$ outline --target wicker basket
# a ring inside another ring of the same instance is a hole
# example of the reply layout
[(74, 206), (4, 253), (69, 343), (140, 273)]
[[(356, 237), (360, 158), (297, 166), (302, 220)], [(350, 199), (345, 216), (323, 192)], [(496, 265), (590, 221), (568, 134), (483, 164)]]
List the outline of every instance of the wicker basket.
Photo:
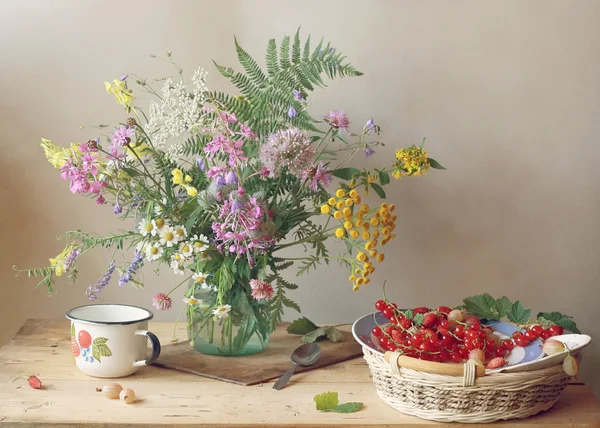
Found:
[(464, 376), (450, 376), (427, 373), (398, 366), (398, 353), (393, 353), (388, 364), (382, 355), (367, 347), (363, 347), (364, 357), (369, 366), (377, 392), (381, 399), (392, 407), (403, 413), (417, 416), (421, 418), (445, 422), (481, 423), (499, 420), (528, 417), (550, 408), (557, 402), (560, 394), (569, 381), (569, 377), (564, 371), (561, 364), (539, 370), (507, 373), (496, 373), (477, 378), (470, 363), (465, 364)]

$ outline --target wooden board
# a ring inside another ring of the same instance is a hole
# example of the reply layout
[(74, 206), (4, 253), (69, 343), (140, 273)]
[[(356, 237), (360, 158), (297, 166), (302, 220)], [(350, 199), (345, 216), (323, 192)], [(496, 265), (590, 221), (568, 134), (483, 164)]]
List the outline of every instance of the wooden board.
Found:
[[(361, 357), (296, 375), (294, 383), (277, 392), (268, 384), (241, 386), (183, 372), (155, 367), (142, 367), (135, 375), (117, 380), (122, 385), (134, 389), (139, 401), (129, 405), (102, 397), (94, 390), (107, 381), (87, 377), (74, 366), (69, 343), (69, 323), (65, 320), (28, 320), (12, 341), (0, 350), (0, 427), (39, 428), (155, 428), (173, 425), (179, 428), (196, 427), (331, 427), (405, 427), (475, 428), (472, 424), (447, 424), (428, 421), (399, 413), (380, 400), (375, 391), (367, 365)], [(556, 405), (549, 411), (527, 419), (476, 425), (478, 427), (499, 428), (508, 427), (549, 428), (572, 427), (585, 428), (600, 427), (600, 404), (585, 385), (569, 385)], [(366, 406), (358, 412), (351, 414), (324, 413), (315, 410), (313, 395), (327, 391), (338, 391), (342, 401), (361, 401)], [(163, 343), (169, 343), (173, 332), (173, 323), (150, 323), (150, 329), (157, 334)], [(47, 387), (43, 390), (33, 390), (23, 381), (11, 382), (14, 378), (26, 374), (37, 374)], [(185, 335), (184, 325), (177, 335)]]
[[(301, 345), (300, 336), (287, 334), (286, 328), (289, 323), (282, 323), (271, 336), (268, 348), (261, 353), (247, 356), (231, 357), (214, 356), (201, 354), (191, 347), (188, 341), (162, 347), (161, 355), (155, 365), (211, 378), (243, 385), (254, 385), (278, 378), (286, 371), (292, 367), (290, 356), (295, 349)], [(299, 373), (316, 369), (357, 357), (362, 357), (361, 347), (349, 332), (343, 332), (346, 340), (336, 343), (326, 340), (317, 342), (321, 349), (321, 355), (317, 363), (308, 367), (299, 366), (295, 372)], [(295, 382), (293, 377), (290, 383)]]

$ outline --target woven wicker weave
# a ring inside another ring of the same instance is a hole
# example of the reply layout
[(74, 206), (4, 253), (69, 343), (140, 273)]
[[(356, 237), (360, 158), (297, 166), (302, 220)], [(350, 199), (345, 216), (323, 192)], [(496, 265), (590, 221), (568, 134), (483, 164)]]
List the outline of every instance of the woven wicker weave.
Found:
[(490, 374), (477, 379), (472, 386), (463, 386), (466, 380), (462, 377), (436, 375), (404, 368), (394, 368), (395, 360), (388, 364), (382, 355), (363, 346), (364, 357), (370, 368), (375, 386), (381, 399), (400, 412), (427, 419), (445, 422), (482, 423), (505, 419), (524, 418), (548, 409), (555, 404), (569, 380), (561, 364), (544, 369), (527, 372), (503, 373)]

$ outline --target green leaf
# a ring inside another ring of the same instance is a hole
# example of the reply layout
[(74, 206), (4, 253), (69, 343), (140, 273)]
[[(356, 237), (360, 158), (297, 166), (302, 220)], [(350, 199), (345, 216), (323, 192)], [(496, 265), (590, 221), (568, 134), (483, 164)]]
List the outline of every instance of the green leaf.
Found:
[(506, 313), (507, 318), (512, 322), (518, 324), (522, 324), (527, 322), (531, 313), (531, 309), (526, 309), (519, 300), (514, 302), (512, 306), (510, 311)]
[(318, 327), (318, 328), (306, 334), (301, 338), (301, 342), (304, 343), (310, 343), (314, 342), (321, 337), (326, 335), (326, 333), (325, 328), (321, 327)]
[(350, 168), (343, 168), (334, 170), (332, 173), (333, 176), (346, 180), (350, 180), (355, 175), (360, 174), (360, 172), (358, 169), (349, 167)]
[(390, 178), (388, 173), (384, 171), (379, 171), (379, 177), (380, 183), (382, 186), (390, 183)]
[(414, 325), (421, 326), (424, 320), (424, 314), (419, 313), (419, 314), (414, 315), (413, 321)]
[(300, 28), (298, 28), (294, 38), (294, 40), (292, 48), (292, 61), (295, 65), (296, 64), (300, 63), (301, 59), (300, 36), (299, 37), (300, 32)]
[(434, 159), (430, 158), (428, 158), (428, 161), (431, 167), (435, 169), (446, 170), (446, 168), (442, 166), (439, 162)]
[(359, 410), (363, 407), (363, 403), (359, 402), (349, 402), (337, 406), (333, 408), (329, 409), (323, 409), (323, 411), (333, 412), (340, 413), (353, 413)]
[(94, 345), (98, 345), (105, 344), (108, 340), (107, 338), (103, 337), (98, 337), (94, 339), (93, 342)]
[(380, 198), (385, 199), (386, 197), (385, 191), (383, 189), (379, 184), (375, 183), (370, 183), (370, 185), (373, 189), (378, 194)]
[(311, 321), (305, 317), (297, 319), (290, 324), (287, 328), (287, 332), (291, 334), (301, 335), (305, 335), (317, 329), (319, 327)]
[(327, 392), (315, 395), (313, 399), (315, 400), (317, 410), (327, 410), (335, 408), (339, 405), (339, 400), (337, 392)]
[(325, 327), (325, 334), (327, 338), (331, 341), (336, 343), (344, 341), (345, 337), (341, 331), (336, 328), (332, 326), (328, 327)]
[(141, 173), (132, 168), (126, 167), (122, 167), (121, 170), (122, 171), (126, 173), (131, 177), (134, 177), (142, 175)]
[(485, 294), (469, 297), (462, 300), (465, 304), (467, 312), (468, 312), (481, 318), (486, 318), (490, 320), (495, 320), (499, 319), (496, 304), (496, 300), (492, 296), (487, 293), (483, 293)]
[(71, 323), (71, 337), (75, 337), (75, 327), (74, 323)]
[(565, 329), (574, 333), (580, 334), (581, 333), (572, 317), (563, 314), (559, 312), (541, 312), (537, 314), (537, 318), (541, 318), (545, 320), (549, 321)]
[(502, 296), (502, 297), (496, 300), (496, 308), (498, 312), (498, 318), (500, 319), (504, 317), (511, 308), (512, 307), (512, 303), (506, 296)]

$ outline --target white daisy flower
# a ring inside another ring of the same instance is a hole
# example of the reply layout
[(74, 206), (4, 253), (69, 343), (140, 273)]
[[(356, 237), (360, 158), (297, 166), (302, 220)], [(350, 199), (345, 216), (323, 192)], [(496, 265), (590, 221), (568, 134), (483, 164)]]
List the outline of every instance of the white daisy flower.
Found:
[(227, 305), (222, 305), (213, 310), (212, 313), (215, 317), (216, 318), (222, 319), (228, 317), (228, 315), (231, 309), (231, 305), (225, 304)]
[(196, 235), (193, 236), (190, 241), (193, 243), (193, 249), (194, 253), (198, 253), (206, 251), (208, 249), (208, 245), (209, 241), (207, 237), (202, 234), (200, 236)]
[(188, 305), (192, 306), (196, 305), (200, 305), (204, 302), (200, 299), (197, 299), (193, 297), (189, 297), (191, 298), (183, 298), (183, 302)]
[(185, 270), (183, 258), (179, 255), (175, 254), (171, 259), (170, 267), (172, 268), (175, 274), (179, 275), (183, 275)]
[(174, 226), (173, 229), (175, 235), (178, 242), (183, 241), (184, 241), (187, 236), (187, 232), (184, 226)]
[(156, 260), (161, 257), (163, 252), (163, 248), (157, 243), (151, 244), (153, 245), (148, 244), (145, 249), (146, 257), (149, 261), (153, 261)]
[(153, 226), (154, 224), (154, 228), (151, 232), (152, 236), (160, 236), (161, 232), (167, 227), (168, 227), (168, 223), (163, 219), (162, 218), (158, 218), (152, 221)]
[(139, 223), (138, 228), (139, 231), (144, 237), (150, 234), (154, 235), (156, 233), (153, 233), (155, 228), (154, 222), (152, 222), (148, 219), (144, 219)]
[(205, 289), (208, 287), (206, 283), (206, 281), (207, 275), (201, 272), (197, 272), (199, 273), (193, 273), (192, 278), (196, 284), (200, 285), (202, 289), (203, 288)]
[(179, 250), (181, 254), (184, 258), (187, 258), (191, 256), (193, 252), (193, 249), (192, 244), (191, 244), (188, 242), (184, 242), (181, 246)]
[(159, 241), (161, 245), (169, 247), (169, 248), (172, 247), (178, 242), (174, 231), (172, 227), (168, 226), (164, 226), (161, 230), (160, 235), (160, 241)]

